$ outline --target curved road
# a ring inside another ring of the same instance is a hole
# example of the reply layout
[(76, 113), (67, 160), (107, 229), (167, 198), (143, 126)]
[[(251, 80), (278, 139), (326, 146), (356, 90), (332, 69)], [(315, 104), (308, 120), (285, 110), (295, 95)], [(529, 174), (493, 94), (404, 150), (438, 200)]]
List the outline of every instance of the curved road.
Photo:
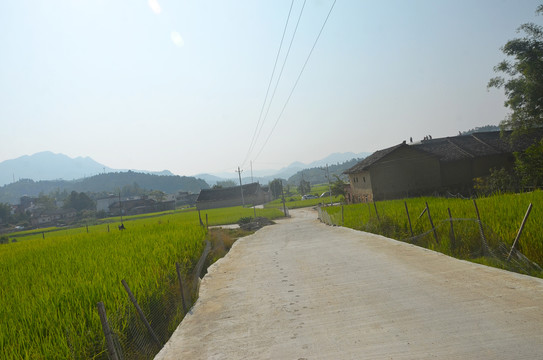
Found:
[(198, 301), (156, 359), (450, 359), (543, 359), (543, 280), (457, 260), (441, 254), (372, 234), (323, 225), (317, 220), (315, 211), (306, 209), (291, 212), (293, 217), (262, 229), (253, 235), (237, 241), (229, 254), (211, 267), (202, 282)]

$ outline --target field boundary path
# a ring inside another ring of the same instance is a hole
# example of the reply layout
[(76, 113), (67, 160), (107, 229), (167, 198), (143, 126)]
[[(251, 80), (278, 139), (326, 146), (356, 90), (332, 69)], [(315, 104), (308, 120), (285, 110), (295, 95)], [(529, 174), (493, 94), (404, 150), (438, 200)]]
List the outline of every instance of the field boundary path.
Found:
[(338, 227), (331, 227), (320, 223), (314, 210), (302, 209), (291, 212), (293, 218), (280, 221), (236, 242), (227, 256), (211, 266), (200, 287), (200, 297), (156, 359), (457, 359), (540, 359), (543, 353), (543, 279), (529, 277), (455, 259), (435, 252), (380, 236)]

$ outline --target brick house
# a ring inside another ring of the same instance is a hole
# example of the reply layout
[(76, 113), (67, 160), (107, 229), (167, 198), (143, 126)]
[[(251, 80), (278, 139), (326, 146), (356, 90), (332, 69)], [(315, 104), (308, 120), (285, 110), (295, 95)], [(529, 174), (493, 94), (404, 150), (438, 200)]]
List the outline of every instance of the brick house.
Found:
[(420, 142), (411, 144), (403, 143), (375, 152), (345, 172), (349, 176), (351, 187), (347, 195), (347, 202), (363, 202), (426, 195), (438, 192), (469, 193), (473, 187), (473, 178), (488, 176), (492, 168), (502, 168), (511, 169), (514, 165), (514, 152), (522, 151), (543, 137), (543, 129), (538, 129), (528, 134), (522, 135), (511, 142), (511, 132), (486, 132), (442, 138), (424, 140)]

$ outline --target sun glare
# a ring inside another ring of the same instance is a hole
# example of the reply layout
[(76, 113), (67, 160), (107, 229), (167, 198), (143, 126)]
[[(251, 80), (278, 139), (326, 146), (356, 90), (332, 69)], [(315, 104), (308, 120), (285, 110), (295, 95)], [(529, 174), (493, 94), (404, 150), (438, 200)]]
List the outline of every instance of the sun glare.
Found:
[(161, 7), (157, 0), (148, 0), (148, 3), (151, 9), (154, 13), (159, 14), (161, 13)]
[(181, 47), (184, 45), (184, 41), (182, 37), (178, 32), (174, 31), (172, 31), (171, 34), (171, 39), (174, 44), (179, 47)]

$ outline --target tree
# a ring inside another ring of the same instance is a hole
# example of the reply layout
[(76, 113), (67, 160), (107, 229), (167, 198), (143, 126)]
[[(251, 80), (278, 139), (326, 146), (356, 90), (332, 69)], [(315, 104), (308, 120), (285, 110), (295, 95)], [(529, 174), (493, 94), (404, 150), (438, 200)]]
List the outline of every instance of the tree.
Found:
[[(132, 185), (128, 184), (123, 186), (121, 190), (121, 195), (127, 197), (132, 196), (136, 196), (144, 194), (145, 191), (139, 186), (137, 182), (133, 182), (133, 184)], [(132, 173), (133, 176), (137, 176), (135, 175)]]
[(282, 193), (283, 186), (282, 181), (282, 180), (277, 178), (272, 181), (271, 181), (269, 185), (272, 195), (273, 199), (276, 199), (280, 197)]
[(304, 195), (310, 192), (311, 188), (310, 182), (305, 180), (302, 178), (300, 181), (298, 188), (298, 192), (303, 195)]
[[(494, 67), (494, 71), (503, 75), (492, 78), (488, 83), (488, 88), (503, 88), (507, 99), (504, 105), (512, 110), (501, 123), (502, 129), (511, 129), (518, 133), (536, 127), (543, 127), (543, 27), (533, 23), (527, 23), (520, 26), (516, 31), (525, 33), (524, 37), (508, 41), (500, 50), (512, 60), (504, 60)], [(536, 14), (543, 14), (543, 5), (539, 5), (536, 10)]]
[(224, 180), (222, 181), (217, 181), (216, 185), (221, 186), (218, 188), (224, 188), (233, 187), (237, 186), (237, 183), (235, 181), (231, 180)]
[(89, 196), (82, 192), (78, 194), (76, 191), (72, 191), (65, 201), (63, 207), (66, 209), (74, 209), (78, 211), (87, 210), (91, 210), (95, 208), (94, 202)]
[(331, 187), (332, 195), (336, 196), (340, 195), (345, 196), (345, 184), (346, 184), (338, 175), (334, 175), (334, 176), (336, 179), (333, 183), (332, 181)]
[(162, 191), (158, 190), (153, 190), (149, 192), (149, 196), (156, 200), (158, 202), (162, 202), (166, 198), (166, 194)]
[(518, 177), (515, 171), (503, 168), (497, 169), (493, 167), (490, 171), (490, 175), (485, 177), (479, 177), (474, 179), (474, 190), (481, 195), (490, 195), (498, 193), (514, 192), (518, 191), (519, 185)]
[(11, 208), (9, 204), (1, 203), (0, 204), (0, 224), (3, 223), (7, 223), (10, 221), (11, 215)]
[(543, 186), (543, 138), (541, 141), (530, 146), (523, 153), (515, 153), (515, 170), (519, 178), (522, 185), (526, 187), (539, 187)]
[(40, 207), (46, 211), (50, 211), (58, 209), (57, 208), (55, 200), (51, 197), (43, 194), (44, 193), (40, 193), (38, 198), (36, 201), (36, 205)]

